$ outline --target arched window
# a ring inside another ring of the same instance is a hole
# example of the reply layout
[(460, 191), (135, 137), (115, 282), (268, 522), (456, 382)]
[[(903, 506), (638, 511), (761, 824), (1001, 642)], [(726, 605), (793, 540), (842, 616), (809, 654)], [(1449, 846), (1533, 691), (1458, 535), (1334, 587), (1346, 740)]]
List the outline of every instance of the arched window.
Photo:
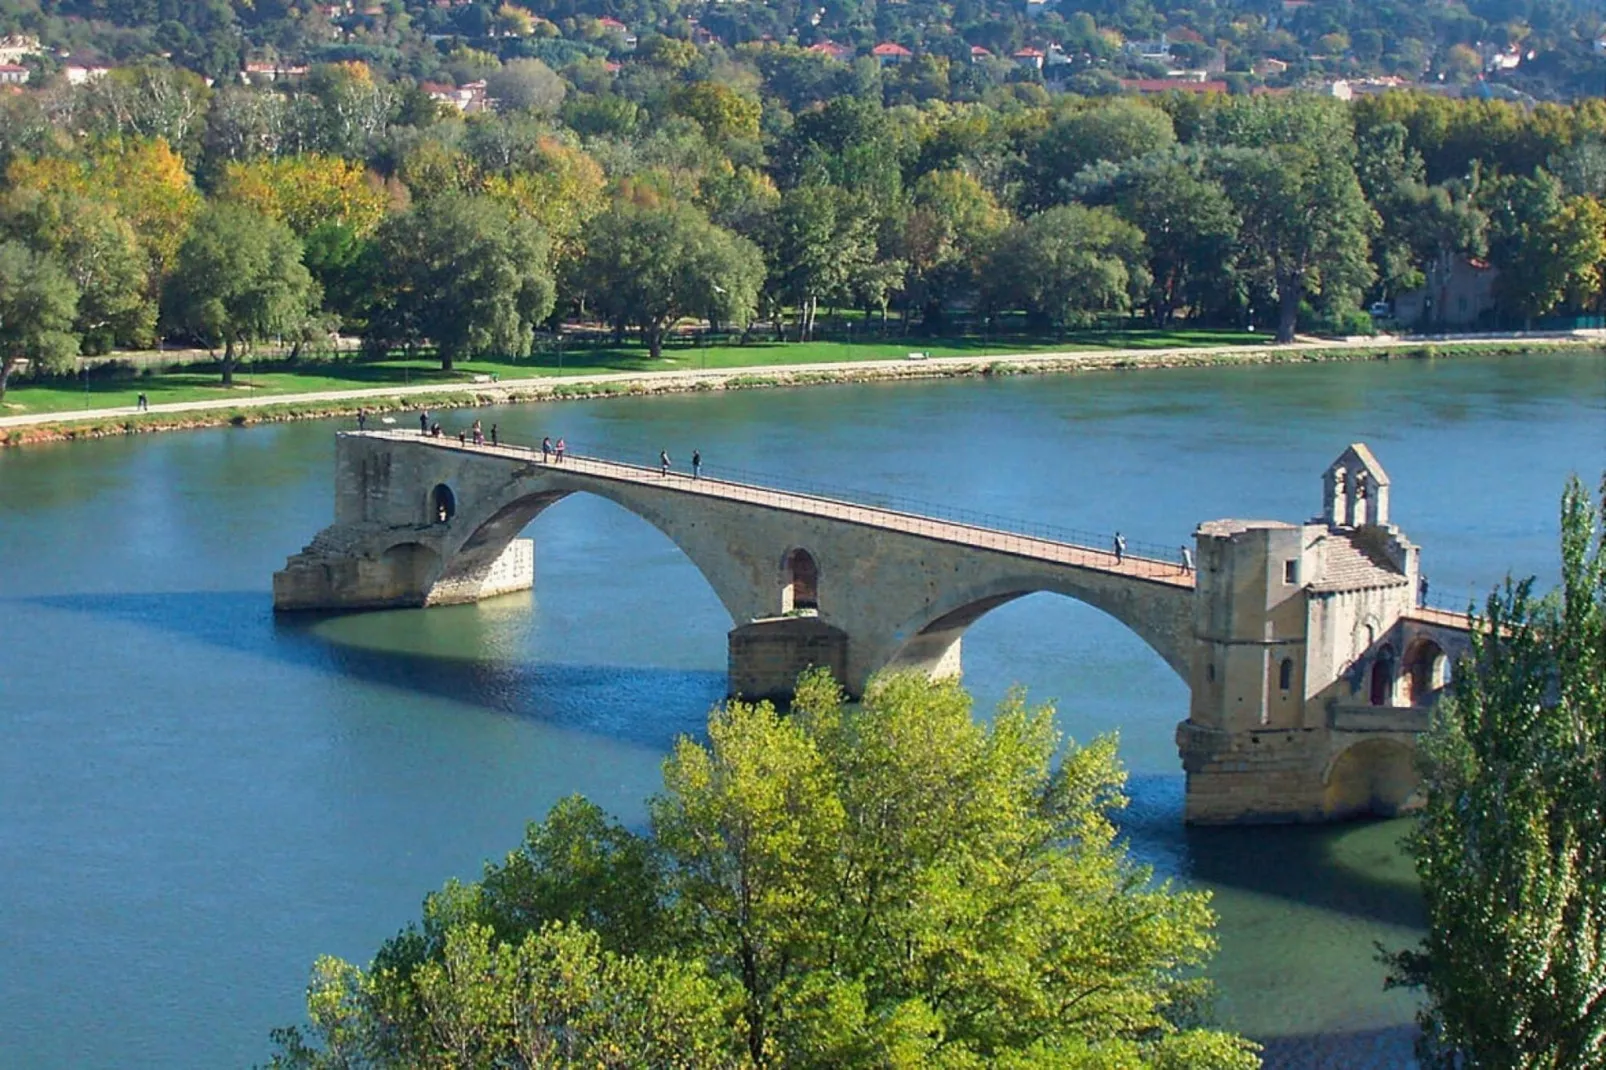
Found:
[(1413, 705), (1422, 705), (1429, 702), (1434, 692), (1444, 687), (1447, 682), (1448, 659), (1439, 645), (1430, 639), (1420, 638), (1408, 648), (1402, 671), (1408, 681), (1409, 693), (1406, 700)]
[(1292, 687), (1294, 666), (1293, 658), (1283, 658), (1280, 664), (1279, 671), (1279, 688), (1285, 692)]
[(806, 550), (799, 548), (791, 551), (784, 561), (784, 583), (782, 595), (782, 612), (817, 611), (819, 607), (818, 598), (818, 566), (812, 555)]
[(450, 487), (443, 483), (435, 486), (430, 497), (430, 523), (446, 523), (454, 517), (456, 512), (455, 497)]
[(1392, 649), (1386, 645), (1378, 655), (1372, 666), (1370, 681), (1370, 703), (1374, 706), (1384, 706), (1392, 704), (1394, 677), (1394, 659)]

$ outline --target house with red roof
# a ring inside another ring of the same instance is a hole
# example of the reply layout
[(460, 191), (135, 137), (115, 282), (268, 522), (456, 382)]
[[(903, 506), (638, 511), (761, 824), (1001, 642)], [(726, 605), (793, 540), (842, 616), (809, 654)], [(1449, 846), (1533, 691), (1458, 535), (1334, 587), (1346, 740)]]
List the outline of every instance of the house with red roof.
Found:
[(971, 62), (978, 62), (982, 60), (994, 58), (994, 54), (987, 48), (977, 45), (972, 45), (969, 50), (969, 54)]
[(883, 42), (874, 46), (871, 52), (881, 67), (895, 66), (906, 62), (913, 57), (913, 52), (904, 46), (891, 42)]
[(1035, 70), (1041, 70), (1044, 64), (1045, 53), (1039, 49), (1027, 47), (1013, 53), (1012, 59), (1020, 66)]

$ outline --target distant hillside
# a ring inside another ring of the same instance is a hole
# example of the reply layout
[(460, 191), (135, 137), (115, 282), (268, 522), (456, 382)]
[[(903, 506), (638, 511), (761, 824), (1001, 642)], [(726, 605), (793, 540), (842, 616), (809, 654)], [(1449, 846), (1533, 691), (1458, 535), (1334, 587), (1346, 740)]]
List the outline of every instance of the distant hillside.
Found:
[(840, 57), (864, 56), (883, 41), (954, 64), (969, 64), (977, 47), (999, 60), (1005, 78), (1040, 77), (1042, 64), (1024, 50), (1035, 49), (1067, 66), (1061, 76), (1085, 75), (1083, 90), (1108, 86), (1108, 77), (1155, 78), (1176, 70), (1198, 71), (1233, 84), (1299, 85), (1322, 79), (1381, 77), (1449, 84), (1481, 82), (1547, 100), (1602, 94), (1606, 83), (1606, 8), (1583, 0), (1384, 0), (1363, 4), (1340, 0), (842, 0), (683, 4), (660, 0), (330, 0), (0, 0), (0, 32), (33, 35), (56, 54), (82, 52), (116, 62), (165, 53), (176, 63), (217, 79), (231, 77), (253, 58), (296, 63), (360, 58), (386, 73), (447, 82), (473, 64), (531, 55), (558, 67), (604, 52), (623, 59), (637, 40), (655, 33), (733, 47), (762, 40), (836, 46)]

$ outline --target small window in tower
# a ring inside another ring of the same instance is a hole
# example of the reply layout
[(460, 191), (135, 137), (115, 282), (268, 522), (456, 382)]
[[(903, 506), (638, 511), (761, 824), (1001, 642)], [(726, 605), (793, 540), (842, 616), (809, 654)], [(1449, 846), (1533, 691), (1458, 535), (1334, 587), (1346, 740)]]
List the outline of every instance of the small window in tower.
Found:
[(1297, 559), (1285, 560), (1283, 569), (1284, 583), (1290, 585), (1297, 584), (1298, 580), (1298, 563)]
[(1279, 675), (1279, 688), (1285, 692), (1292, 687), (1294, 664), (1292, 658), (1285, 658), (1280, 662)]
[(1207, 680), (1210, 682), (1214, 682), (1216, 677), (1215, 667), (1213, 663), (1207, 663)]

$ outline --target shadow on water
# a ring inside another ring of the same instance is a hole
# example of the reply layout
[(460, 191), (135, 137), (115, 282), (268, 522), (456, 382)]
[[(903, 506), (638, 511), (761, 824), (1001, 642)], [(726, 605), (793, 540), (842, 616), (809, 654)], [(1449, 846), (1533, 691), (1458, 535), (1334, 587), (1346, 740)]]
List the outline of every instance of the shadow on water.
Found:
[[(1184, 780), (1179, 776), (1135, 776), (1129, 780), (1130, 805), (1119, 824), (1135, 858), (1161, 872), (1184, 874), (1191, 880), (1219, 887), (1279, 898), (1318, 910), (1413, 930), (1426, 925), (1420, 893), (1414, 885), (1379, 875), (1409, 870), (1395, 836), (1365, 837), (1360, 847), (1352, 846), (1350, 833), (1376, 828), (1375, 823), (1353, 822), (1324, 825), (1283, 825), (1244, 827), (1199, 827), (1183, 825), (1178, 819), (1183, 807)], [(1346, 841), (1344, 851), (1334, 851), (1339, 840)]]
[(1415, 1066), (1412, 1052), (1417, 1029), (1413, 1024), (1364, 1030), (1281, 1037), (1263, 1040), (1262, 1070), (1366, 1070), (1370, 1068), (1394, 1070)]
[[(724, 697), (725, 673), (715, 671), (533, 661), (524, 649), (512, 650), (467, 613), (455, 618), (451, 652), (423, 648), (418, 631), (408, 627), (418, 610), (385, 611), (361, 616), (394, 626), (347, 637), (338, 626), (356, 615), (275, 615), (263, 591), (52, 595), (25, 599), (25, 603), (159, 630), (207, 645), (377, 687), (397, 689), (574, 731), (598, 734), (629, 743), (666, 750), (678, 736), (704, 733), (706, 710)], [(392, 643), (400, 635), (413, 642)]]

